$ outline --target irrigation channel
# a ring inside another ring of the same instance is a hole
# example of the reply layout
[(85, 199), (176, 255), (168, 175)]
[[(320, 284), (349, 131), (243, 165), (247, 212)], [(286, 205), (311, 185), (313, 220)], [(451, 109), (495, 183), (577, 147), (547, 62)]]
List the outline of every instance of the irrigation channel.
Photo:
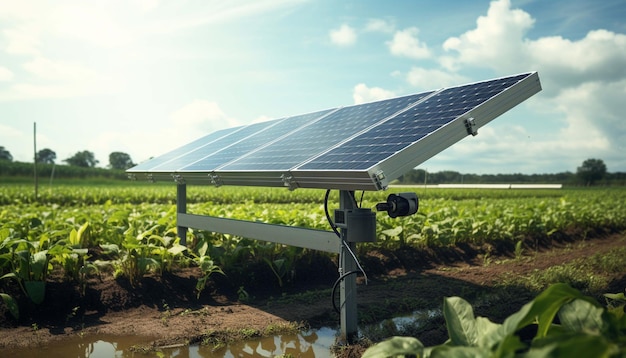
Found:
[[(223, 348), (215, 350), (210, 346), (196, 344), (185, 346), (159, 347), (159, 357), (168, 358), (226, 358), (243, 357), (258, 358), (273, 357), (282, 355), (316, 358), (332, 356), (331, 349), (339, 332), (339, 327), (322, 327), (301, 332), (297, 334), (285, 334), (231, 343)], [(133, 336), (93, 335), (77, 336), (34, 349), (15, 349), (2, 353), (7, 357), (36, 358), (44, 356), (48, 358), (74, 357), (81, 358), (144, 358), (156, 356), (154, 351), (144, 353), (132, 348), (149, 342), (149, 338)], [(431, 318), (442, 313), (440, 309), (424, 311), (417, 311), (409, 315), (385, 320), (375, 325), (379, 327), (392, 324), (398, 327), (416, 322), (425, 317)], [(365, 326), (365, 330), (372, 329), (372, 326)]]

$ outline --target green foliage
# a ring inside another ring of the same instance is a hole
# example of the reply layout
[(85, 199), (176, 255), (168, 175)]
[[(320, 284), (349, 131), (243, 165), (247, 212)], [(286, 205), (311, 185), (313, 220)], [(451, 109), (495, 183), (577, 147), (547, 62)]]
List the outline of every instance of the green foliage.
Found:
[(112, 152), (109, 156), (109, 167), (113, 169), (124, 170), (128, 169), (135, 166), (129, 154), (121, 152)]
[(74, 154), (73, 156), (63, 160), (65, 162), (72, 166), (87, 167), (95, 167), (99, 161), (95, 159), (94, 153), (86, 150), (85, 151), (81, 151)]
[(45, 148), (41, 150), (40, 150), (36, 153), (36, 157), (37, 163), (48, 164), (54, 164), (54, 163), (56, 159), (56, 153), (50, 149), (49, 148)]
[(7, 161), (5, 162), (9, 162), (13, 161), (13, 157), (9, 151), (3, 146), (0, 146), (0, 162)]
[(201, 270), (202, 276), (198, 280), (196, 285), (197, 299), (206, 286), (206, 282), (213, 273), (219, 273), (224, 274), (220, 267), (217, 266), (211, 258), (207, 254), (208, 248), (208, 244), (205, 240), (200, 246), (197, 250), (198, 254), (194, 256), (193, 260)]
[(7, 307), (12, 316), (17, 320), (19, 320), (19, 308), (14, 298), (9, 295), (5, 293), (0, 293), (0, 296)]
[[(176, 228), (175, 190), (172, 185), (159, 185), (127, 181), (122, 185), (58, 185), (40, 191), (39, 199), (35, 200), (30, 186), (7, 184), (0, 188), (0, 276), (17, 283), (33, 301), (43, 299), (45, 290), (45, 277), (53, 268), (62, 270), (66, 278), (80, 284), (83, 290), (88, 279), (109, 268), (135, 284), (146, 274), (157, 275), (191, 265), (199, 267), (202, 273), (196, 288), (198, 293), (202, 292), (213, 273), (223, 273), (233, 277), (245, 273), (251, 265), (266, 266), (275, 276), (279, 286), (286, 286), (294, 276), (295, 263), (305, 258), (310, 251), (294, 247), (272, 244), (236, 236), (189, 229), (186, 246), (181, 245)], [(423, 247), (443, 247), (467, 243), (479, 245), (506, 242), (517, 247), (516, 254), (522, 255), (522, 243), (531, 238), (544, 240), (568, 232), (614, 232), (626, 229), (626, 189), (606, 189), (489, 191), (485, 190), (419, 190), (420, 208), (418, 215), (393, 219), (381, 214), (377, 216), (377, 243), (360, 245), (361, 253), (374, 245), (392, 249), (404, 246)], [(188, 211), (195, 214), (325, 230), (330, 230), (323, 211), (323, 191), (300, 189), (294, 192), (279, 188), (221, 187), (192, 187), (188, 187)], [(387, 197), (388, 192), (375, 192), (364, 195), (362, 207), (373, 207)], [(609, 270), (620, 270), (621, 266), (606, 262), (599, 262)], [(329, 206), (338, 203), (338, 194), (333, 191)], [(91, 257), (91, 252), (99, 253), (102, 257)]]
[[(483, 317), (475, 317), (471, 305), (466, 301), (458, 297), (445, 298), (443, 310), (450, 339), (442, 345), (425, 348), (414, 337), (396, 337), (373, 346), (366, 351), (363, 357), (389, 357), (401, 355), (414, 355), (418, 357), (568, 357), (576, 356), (593, 357), (622, 357), (626, 355), (626, 318), (623, 309), (607, 309), (591, 298), (564, 284), (554, 284), (541, 293), (533, 300), (525, 305), (516, 313), (506, 318), (502, 324), (495, 323)], [(522, 335), (522, 330), (529, 331), (537, 332), (529, 338)], [(619, 299), (623, 298), (623, 294), (611, 296)], [(554, 321), (558, 314), (558, 324)]]
[(584, 185), (592, 185), (596, 182), (604, 178), (607, 172), (607, 168), (603, 160), (599, 159), (588, 159), (583, 162), (581, 166), (577, 168), (577, 175)]

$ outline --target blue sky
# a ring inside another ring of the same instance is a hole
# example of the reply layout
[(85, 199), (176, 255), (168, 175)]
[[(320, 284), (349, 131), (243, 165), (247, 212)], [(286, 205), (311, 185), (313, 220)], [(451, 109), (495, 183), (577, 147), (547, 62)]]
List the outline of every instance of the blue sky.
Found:
[(33, 122), (37, 122), (37, 147), (55, 150), (58, 163), (81, 150), (93, 151), (103, 167), (112, 151), (127, 152), (135, 162), (142, 162), (217, 129), (275, 118), (537, 70), (544, 90), (479, 130), (477, 137), (468, 137), (420, 166), (430, 171), (453, 170), (468, 173), (554, 173), (574, 170), (587, 158), (603, 158), (610, 172), (626, 171), (626, 0), (586, 1), (581, 0), (411, 1), (309, 1), (303, 0), (205, 1), (114, 0), (108, 1), (0, 1), (0, 143), (19, 161), (33, 161)]

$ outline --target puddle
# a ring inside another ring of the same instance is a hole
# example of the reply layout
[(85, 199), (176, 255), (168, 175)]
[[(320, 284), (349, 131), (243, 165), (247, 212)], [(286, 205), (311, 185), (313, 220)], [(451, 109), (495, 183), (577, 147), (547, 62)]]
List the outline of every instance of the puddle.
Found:
[[(40, 358), (40, 357), (51, 358), (138, 358), (151, 357), (174, 358), (224, 358), (247, 357), (274, 357), (280, 355), (291, 355), (297, 357), (331, 357), (330, 348), (334, 343), (339, 330), (334, 328), (324, 327), (323, 328), (302, 332), (298, 334), (280, 335), (241, 342), (235, 342), (222, 349), (213, 351), (210, 347), (197, 345), (162, 349), (159, 353), (152, 352), (148, 354), (130, 351), (132, 346), (149, 343), (151, 339), (129, 336), (91, 335), (82, 337), (77, 336), (45, 346), (31, 349), (10, 350), (1, 354), (5, 357)], [(417, 324), (441, 314), (441, 310), (421, 310), (409, 315), (386, 320), (374, 326), (380, 327), (392, 323), (395, 327), (399, 327), (410, 324)], [(365, 331), (372, 327), (365, 327)]]
[(139, 337), (129, 336), (117, 336), (97, 335), (80, 337), (78, 336), (45, 346), (32, 349), (9, 350), (1, 353), (3, 357), (38, 358), (42, 357), (49, 358), (131, 358), (157, 357), (170, 358), (224, 358), (247, 357), (273, 357), (283, 354), (290, 354), (297, 357), (331, 357), (330, 348), (334, 341), (337, 330), (330, 328), (321, 328), (292, 335), (281, 335), (234, 343), (225, 348), (214, 351), (209, 347), (205, 346), (195, 345), (164, 349), (158, 354), (153, 352), (146, 354), (131, 351), (131, 346), (150, 342)]

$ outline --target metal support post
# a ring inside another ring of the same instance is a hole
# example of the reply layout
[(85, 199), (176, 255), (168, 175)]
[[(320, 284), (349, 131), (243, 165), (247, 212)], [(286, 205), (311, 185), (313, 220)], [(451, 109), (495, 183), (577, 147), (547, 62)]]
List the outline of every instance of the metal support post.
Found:
[[(177, 197), (176, 201), (177, 211), (177, 223), (178, 225), (180, 214), (186, 214), (187, 205), (186, 194), (187, 190), (186, 184), (182, 184), (178, 183), (177, 186)], [(180, 244), (184, 246), (186, 245), (186, 239), (188, 228), (186, 227), (177, 225), (177, 233), (178, 237), (180, 237)]]
[[(345, 339), (347, 343), (353, 343), (356, 339), (358, 335), (358, 328), (357, 305), (356, 298), (357, 294), (356, 289), (356, 274), (346, 275), (340, 284), (340, 312), (341, 334)], [(345, 275), (350, 272), (357, 270), (357, 265), (349, 249), (354, 253), (356, 252), (356, 243), (347, 241), (347, 234), (350, 228), (340, 230), (343, 243), (341, 247), (340, 260), (340, 274)], [(340, 193), (340, 209), (345, 210), (350, 210), (356, 208), (354, 197), (354, 192), (341, 190)]]

